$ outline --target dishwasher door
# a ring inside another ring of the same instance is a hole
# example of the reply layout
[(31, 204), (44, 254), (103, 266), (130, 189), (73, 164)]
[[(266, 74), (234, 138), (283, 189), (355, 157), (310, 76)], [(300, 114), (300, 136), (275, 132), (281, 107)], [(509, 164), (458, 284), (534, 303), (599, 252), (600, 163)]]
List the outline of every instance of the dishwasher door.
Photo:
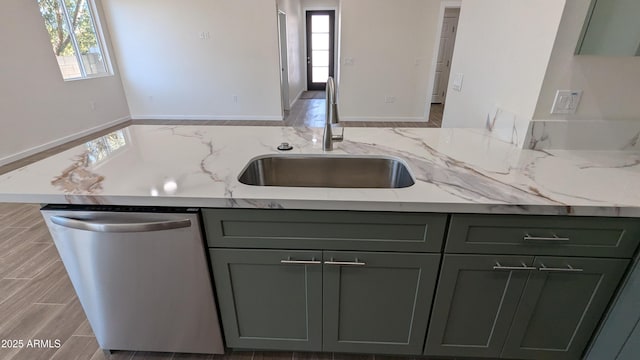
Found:
[(122, 350), (195, 353), (224, 353), (214, 296), (197, 212), (148, 213), (101, 211), (68, 211), (50, 210), (46, 207), (41, 210), (69, 276), (101, 348), (107, 350)]

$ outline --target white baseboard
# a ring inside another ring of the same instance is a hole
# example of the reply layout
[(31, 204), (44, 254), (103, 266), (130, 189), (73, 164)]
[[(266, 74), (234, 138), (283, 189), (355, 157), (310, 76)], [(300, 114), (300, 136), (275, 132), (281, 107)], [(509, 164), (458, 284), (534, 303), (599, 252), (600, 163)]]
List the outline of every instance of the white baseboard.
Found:
[(0, 158), (0, 166), (1, 166), (20, 160), (27, 157), (50, 149), (93, 133), (98, 132), (107, 128), (121, 124), (132, 119), (128, 116), (126, 116), (95, 127), (90, 128), (55, 140), (41, 145), (36, 146), (2, 158)]
[(422, 117), (347, 117), (343, 116), (339, 118), (342, 121), (361, 121), (382, 122), (427, 122), (429, 119)]
[(228, 120), (232, 121), (241, 120), (278, 121), (284, 121), (283, 116), (280, 115), (276, 116), (266, 116), (244, 115), (171, 115), (132, 115), (131, 120), (186, 120), (209, 121)]
[(304, 92), (305, 90), (303, 89), (302, 91), (301, 89), (295, 98), (290, 104), (289, 107), (291, 109), (295, 103), (299, 100), (301, 96)]

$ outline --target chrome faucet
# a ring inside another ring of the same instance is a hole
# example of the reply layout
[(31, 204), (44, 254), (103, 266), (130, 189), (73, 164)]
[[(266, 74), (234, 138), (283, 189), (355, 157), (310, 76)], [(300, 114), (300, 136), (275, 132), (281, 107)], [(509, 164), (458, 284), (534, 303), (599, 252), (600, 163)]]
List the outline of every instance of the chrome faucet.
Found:
[(329, 76), (326, 86), (326, 112), (325, 125), (323, 139), (323, 151), (329, 151), (333, 150), (333, 141), (341, 142), (344, 138), (344, 128), (342, 128), (342, 135), (332, 135), (332, 124), (336, 124), (339, 123), (334, 79)]

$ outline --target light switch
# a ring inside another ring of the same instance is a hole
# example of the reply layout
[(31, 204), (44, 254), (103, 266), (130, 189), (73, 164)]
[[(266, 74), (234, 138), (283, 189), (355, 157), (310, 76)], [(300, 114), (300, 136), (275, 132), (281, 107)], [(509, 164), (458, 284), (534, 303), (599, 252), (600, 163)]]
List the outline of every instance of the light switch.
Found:
[(558, 90), (551, 110), (551, 114), (575, 114), (576, 112), (582, 96), (582, 90)]
[(460, 92), (462, 89), (463, 82), (464, 76), (464, 74), (460, 73), (456, 73), (454, 76), (452, 84), (452, 90)]

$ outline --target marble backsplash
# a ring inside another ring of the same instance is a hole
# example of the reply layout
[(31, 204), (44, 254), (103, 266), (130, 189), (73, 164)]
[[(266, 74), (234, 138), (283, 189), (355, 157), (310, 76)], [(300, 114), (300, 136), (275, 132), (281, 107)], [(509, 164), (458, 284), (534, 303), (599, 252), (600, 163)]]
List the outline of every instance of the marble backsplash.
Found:
[(640, 118), (636, 120), (615, 121), (607, 120), (533, 120), (520, 116), (496, 105), (491, 112), (486, 115), (485, 127), (491, 137), (510, 144), (518, 148), (536, 150), (575, 150), (598, 151), (640, 151)]
[(528, 133), (522, 148), (537, 150), (553, 149), (572, 150), (615, 151), (640, 151), (640, 119), (636, 120), (624, 121), (590, 120), (557, 120), (531, 121), (528, 127)]
[(487, 115), (485, 127), (490, 132), (493, 137), (511, 144), (519, 148), (523, 148), (526, 143), (526, 136), (530, 121), (530, 119), (524, 118), (505, 109), (496, 106), (491, 113)]

